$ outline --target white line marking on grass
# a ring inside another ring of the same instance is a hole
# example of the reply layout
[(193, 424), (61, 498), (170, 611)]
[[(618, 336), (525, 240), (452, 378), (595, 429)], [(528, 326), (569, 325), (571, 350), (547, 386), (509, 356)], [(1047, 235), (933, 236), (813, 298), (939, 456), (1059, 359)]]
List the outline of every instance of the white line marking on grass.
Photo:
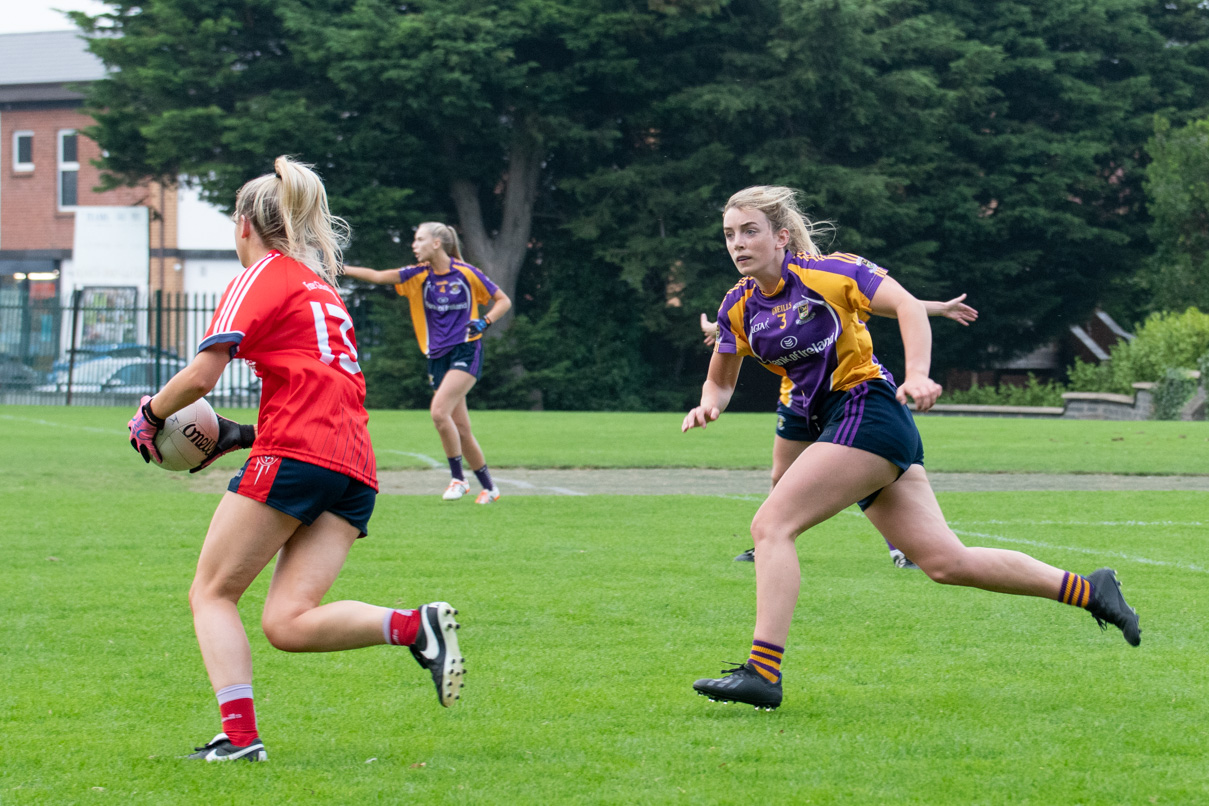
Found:
[(378, 449), (378, 453), (390, 453), (412, 457), (426, 463), (432, 468), (439, 468), (444, 466), (434, 458), (424, 454), (391, 449)]
[(1147, 565), (1178, 568), (1199, 573), (1209, 573), (1209, 568), (1204, 567), (1180, 561), (1175, 562), (1161, 561), (1115, 551), (1099, 549), (1093, 549), (1051, 544), (1043, 542), (961, 530), (953, 530), (960, 536), (967, 536), (993, 540), (1001, 542), (1080, 553), (1096, 556), (1107, 556)]
[(39, 419), (13, 416), (11, 415), (0, 415), (0, 419), (18, 422), (22, 422), (48, 426), (60, 429), (81, 430), (96, 433), (108, 434), (123, 433), (116, 429), (106, 429), (87, 426), (72, 425)]
[[(1000, 542), (1085, 554), (1095, 556), (1106, 556), (1147, 565), (1176, 568), (1209, 575), (1209, 568), (1181, 561), (1174, 562), (1157, 560), (1110, 550), (1085, 548), (1055, 544), (1019, 538), (1012, 538), (1001, 535), (983, 533), (966, 530), (952, 529), (961, 538), (969, 537), (992, 540)], [(845, 513), (864, 517), (863, 513), (849, 509)]]
[(544, 487), (533, 484), (529, 482), (504, 478), (493, 474), (493, 480), (498, 483), (510, 484), (522, 489), (543, 490), (547, 490), (559, 495), (576, 496), (586, 496), (586, 493), (561, 487)]
[(999, 525), (1052, 526), (1067, 526), (1128, 527), (1206, 526), (1206, 523), (1197, 521), (1184, 522), (1178, 521), (1137, 521), (1133, 520), (1119, 521), (1072, 521), (1015, 519), (1011, 520), (993, 520), (955, 520), (949, 522), (950, 526), (957, 524)]

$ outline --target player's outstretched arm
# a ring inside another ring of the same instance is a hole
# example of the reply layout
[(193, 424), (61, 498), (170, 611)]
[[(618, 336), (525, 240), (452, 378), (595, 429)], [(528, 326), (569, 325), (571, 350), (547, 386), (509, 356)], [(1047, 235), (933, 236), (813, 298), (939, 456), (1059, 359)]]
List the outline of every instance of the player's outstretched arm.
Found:
[(968, 295), (964, 293), (945, 302), (935, 301), (927, 301), (923, 302), (929, 316), (942, 316), (956, 321), (964, 326), (968, 326), (972, 322), (976, 321), (978, 314), (977, 310), (963, 302)]
[(400, 282), (400, 277), (398, 269), (384, 270), (375, 270), (365, 267), (344, 265), (343, 274), (349, 277), (374, 284), (396, 284)]
[(728, 405), (734, 391), (742, 361), (742, 357), (732, 353), (713, 353), (706, 379), (703, 387), (700, 405), (694, 408), (687, 413), (682, 423), (682, 433), (696, 427), (705, 428), (709, 422), (716, 420)]

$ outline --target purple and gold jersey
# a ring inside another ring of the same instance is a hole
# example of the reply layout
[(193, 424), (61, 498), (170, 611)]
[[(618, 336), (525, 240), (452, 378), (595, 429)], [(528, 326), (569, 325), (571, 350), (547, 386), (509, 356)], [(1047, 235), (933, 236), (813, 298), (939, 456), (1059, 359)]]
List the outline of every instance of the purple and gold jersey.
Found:
[(478, 340), (482, 334), (468, 334), (469, 321), (479, 318), (479, 307), (490, 301), (499, 288), (477, 268), (457, 259), (451, 259), (450, 271), (444, 274), (436, 273), (428, 263), (399, 268), (400, 282), (394, 286), (397, 293), (408, 298), (412, 321), (416, 337), (421, 349), (430, 359), (441, 357), (459, 344)]
[(719, 310), (716, 352), (753, 356), (768, 369), (793, 383), (787, 397), (783, 380), (782, 400), (792, 411), (807, 418), (816, 414), (828, 392), (843, 391), (876, 377), (894, 383), (890, 373), (875, 358), (866, 324), (872, 299), (887, 271), (856, 255), (839, 253), (823, 256), (787, 255), (781, 271), (781, 281), (775, 293), (766, 297), (752, 278), (743, 278), (726, 295)]

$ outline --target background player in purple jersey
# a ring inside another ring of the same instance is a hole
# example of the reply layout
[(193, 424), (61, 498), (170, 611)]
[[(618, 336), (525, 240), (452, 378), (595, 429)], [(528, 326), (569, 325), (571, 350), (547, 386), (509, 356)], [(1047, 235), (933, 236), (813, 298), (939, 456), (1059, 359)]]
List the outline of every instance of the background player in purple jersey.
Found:
[[(409, 299), (412, 323), (421, 349), (428, 358), (429, 381), (434, 391), (430, 412), (450, 467), (451, 480), (442, 497), (446, 500), (458, 500), (469, 491), (462, 460), (468, 462), (482, 487), (475, 503), (488, 504), (500, 499), (500, 492), (492, 480), (483, 452), (472, 432), (466, 397), (481, 375), (483, 359), (481, 334), (511, 308), (511, 299), (480, 270), (462, 260), (458, 237), (454, 228), (436, 221), (418, 225), (412, 246), (418, 265), (383, 271), (346, 265), (345, 274), (370, 283), (395, 285), (397, 293)], [(491, 308), (480, 317), (478, 308), (491, 302)]]
[[(792, 392), (792, 383), (788, 376), (783, 376), (777, 408), (778, 420), (774, 434), (773, 457), (771, 472), (771, 486), (774, 486), (788, 468), (812, 441), (798, 437), (809, 437), (807, 425), (792, 413), (788, 405)], [(944, 302), (924, 300), (923, 304), (929, 316), (941, 316), (952, 319), (965, 326), (977, 319), (978, 311), (963, 302), (968, 295), (964, 294)], [(706, 346), (715, 346), (718, 330), (718, 323), (710, 320), (706, 314), (701, 313), (700, 324)], [(896, 567), (909, 570), (918, 570), (918, 566), (887, 540), (887, 545), (891, 560)], [(754, 562), (754, 546), (735, 557), (735, 561)]]
[[(724, 411), (733, 393), (743, 355), (751, 355), (795, 383), (789, 406), (818, 432), (813, 441), (790, 466), (752, 519), (758, 611), (749, 661), (724, 671), (723, 678), (696, 680), (694, 689), (710, 699), (740, 702), (771, 710), (782, 701), (781, 663), (802, 579), (795, 545), (799, 535), (857, 502), (886, 540), (903, 549), (934, 582), (1051, 599), (1088, 609), (1103, 629), (1111, 622), (1134, 647), (1141, 643), (1138, 616), (1121, 595), (1114, 571), (1104, 567), (1084, 577), (1050, 566), (1020, 552), (965, 546), (947, 526), (924, 469), (922, 444), (906, 401), (913, 400), (919, 412), (932, 408), (942, 388), (929, 378), (931, 334), (924, 306), (878, 266), (858, 256), (839, 253), (822, 257), (812, 241), (812, 227), (798, 209), (795, 190), (761, 185), (734, 194), (724, 209), (723, 229), (728, 251), (742, 278), (727, 294), (720, 309), (718, 338), (699, 404), (684, 417), (682, 431), (706, 426)], [(898, 386), (874, 356), (865, 322), (869, 313), (897, 318), (905, 351), (905, 376)]]

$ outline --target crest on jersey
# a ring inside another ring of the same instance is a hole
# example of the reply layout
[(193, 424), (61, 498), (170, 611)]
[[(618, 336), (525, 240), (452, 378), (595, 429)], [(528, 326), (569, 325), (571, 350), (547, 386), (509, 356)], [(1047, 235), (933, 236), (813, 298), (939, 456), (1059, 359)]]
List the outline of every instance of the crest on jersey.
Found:
[(803, 299), (796, 303), (794, 307), (797, 313), (797, 320), (798, 324), (803, 324), (813, 319), (818, 311), (813, 309), (808, 299)]

